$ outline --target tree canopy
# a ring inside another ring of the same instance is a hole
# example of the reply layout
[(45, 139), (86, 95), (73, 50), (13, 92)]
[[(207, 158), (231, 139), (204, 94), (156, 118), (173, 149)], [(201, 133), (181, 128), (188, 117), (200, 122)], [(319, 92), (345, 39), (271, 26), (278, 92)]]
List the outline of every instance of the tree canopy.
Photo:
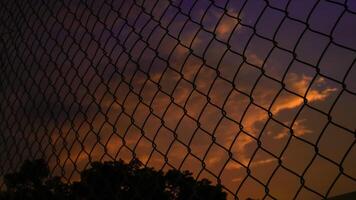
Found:
[(152, 168), (143, 166), (139, 160), (132, 160), (129, 164), (121, 160), (109, 162), (95, 162), (91, 163), (89, 168), (82, 171), (80, 175), (80, 181), (69, 184), (63, 182), (60, 177), (50, 175), (49, 165), (42, 159), (31, 161), (26, 160), (17, 172), (4, 175), (6, 190), (0, 193), (0, 199), (19, 200), (19, 199), (38, 200), (50, 199), (57, 200), (67, 199), (72, 200), (95, 200), (99, 199), (108, 200), (144, 200), (148, 199), (161, 200), (184, 200), (188, 199), (197, 200), (222, 200), (226, 199), (226, 193), (222, 191), (221, 185), (212, 185), (208, 179), (195, 180), (189, 171), (170, 170), (165, 173), (161, 171), (157, 171)]

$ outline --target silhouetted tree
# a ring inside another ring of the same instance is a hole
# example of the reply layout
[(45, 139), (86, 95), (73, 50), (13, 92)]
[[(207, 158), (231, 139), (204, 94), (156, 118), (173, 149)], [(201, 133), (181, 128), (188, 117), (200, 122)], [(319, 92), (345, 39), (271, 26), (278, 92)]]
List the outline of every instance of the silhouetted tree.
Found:
[(4, 180), (6, 187), (6, 191), (0, 193), (0, 199), (19, 200), (17, 199), (25, 200), (39, 199), (37, 200), (52, 199), (56, 200), (63, 199), (68, 199), (69, 191), (69, 187), (61, 181), (59, 177), (49, 177), (50, 174), (48, 166), (42, 158), (38, 160), (30, 161), (25, 161), (18, 172), (7, 174), (4, 176)]
[(18, 200), (26, 199), (30, 200), (39, 199), (49, 199), (60, 200), (64, 199), (77, 200), (95, 200), (99, 199), (108, 200), (125, 200), (129, 199), (136, 200), (152, 199), (157, 200), (184, 200), (189, 199), (196, 200), (200, 199), (209, 200), (221, 200), (226, 199), (226, 193), (222, 189), (220, 185), (213, 186), (209, 180), (205, 179), (198, 181), (194, 179), (189, 171), (181, 172), (177, 170), (169, 170), (166, 174), (161, 171), (156, 171), (152, 168), (144, 167), (139, 160), (134, 160), (127, 164), (121, 160), (112, 162), (95, 162), (91, 163), (91, 167), (81, 172), (81, 180), (70, 184), (63, 183), (59, 177), (51, 177), (48, 166), (44, 160), (36, 160), (34, 161), (25, 161), (19, 171), (4, 176), (6, 190), (0, 193), (0, 199)]

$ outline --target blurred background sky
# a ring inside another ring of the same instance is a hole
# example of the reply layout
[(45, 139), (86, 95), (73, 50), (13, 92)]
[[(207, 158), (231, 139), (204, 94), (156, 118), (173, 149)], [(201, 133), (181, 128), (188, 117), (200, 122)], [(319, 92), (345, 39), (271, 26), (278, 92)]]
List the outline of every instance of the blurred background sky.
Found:
[(105, 0), (19, 1), (0, 2), (1, 27), (0, 154), (0, 175), (14, 170), (26, 159), (47, 157), (52, 170), (68, 181), (77, 179), (80, 171), (86, 167), (89, 161), (119, 159), (130, 160), (134, 155), (148, 166), (163, 169), (175, 168), (192, 171), (196, 178), (206, 178), (224, 185), (230, 196), (236, 195), (240, 198), (319, 199), (356, 190), (356, 149), (355, 145), (356, 115), (356, 2), (339, 0), (328, 1), (324, 0), (251, 0), (245, 1), (171, 0), (146, 1), (138, 0), (116, 1)]

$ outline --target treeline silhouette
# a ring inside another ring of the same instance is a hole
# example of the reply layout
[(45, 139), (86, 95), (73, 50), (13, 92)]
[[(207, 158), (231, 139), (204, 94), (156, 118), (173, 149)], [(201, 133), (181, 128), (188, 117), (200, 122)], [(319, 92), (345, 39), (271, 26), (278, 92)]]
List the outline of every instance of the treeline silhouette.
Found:
[(222, 191), (221, 185), (212, 185), (208, 179), (195, 180), (189, 171), (170, 170), (165, 173), (161, 171), (157, 171), (152, 168), (143, 166), (139, 160), (132, 160), (129, 164), (123, 161), (103, 162), (93, 162), (89, 168), (84, 170), (80, 173), (80, 181), (75, 182), (68, 184), (63, 182), (60, 177), (51, 175), (48, 165), (44, 159), (30, 161), (26, 160), (17, 172), (4, 175), (5, 190), (0, 193), (0, 200), (60, 200), (64, 199), (75, 200), (145, 200), (147, 199), (164, 200), (226, 200), (226, 193)]

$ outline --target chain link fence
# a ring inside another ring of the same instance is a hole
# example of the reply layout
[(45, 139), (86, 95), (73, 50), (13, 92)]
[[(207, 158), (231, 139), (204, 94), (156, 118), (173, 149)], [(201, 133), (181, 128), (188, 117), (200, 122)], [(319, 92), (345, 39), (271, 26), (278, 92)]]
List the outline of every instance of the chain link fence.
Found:
[(60, 176), (68, 182), (78, 179), (79, 172), (86, 168), (91, 161), (98, 161), (139, 158), (145, 165), (161, 170), (173, 168), (191, 171), (196, 179), (207, 178), (215, 183), (221, 183), (231, 199), (322, 199), (356, 190), (356, 154), (355, 139), (356, 122), (356, 6), (355, 1), (335, 0), (282, 1), (250, 0), (233, 1), (229, 0), (210, 1), (206, 0), (125, 0), (62, 0), (14, 0), (0, 2), (1, 65), (0, 70), (0, 176), (17, 169), (25, 159), (46, 158), (53, 173)]

